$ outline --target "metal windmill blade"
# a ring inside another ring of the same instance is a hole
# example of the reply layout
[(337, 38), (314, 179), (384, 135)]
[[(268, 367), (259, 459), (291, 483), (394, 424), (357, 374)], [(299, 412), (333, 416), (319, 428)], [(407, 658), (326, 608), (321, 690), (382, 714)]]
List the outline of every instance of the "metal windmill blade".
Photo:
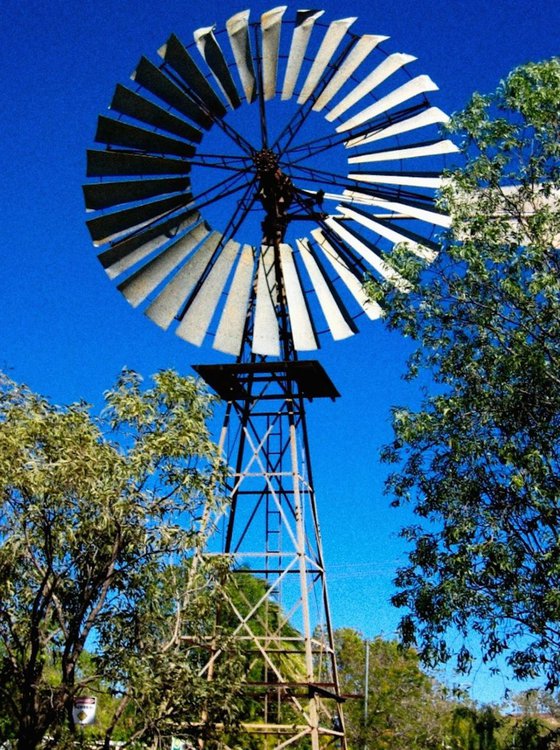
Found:
[(355, 34), (351, 29), (356, 18), (323, 22), (323, 11), (298, 11), (293, 21), (282, 5), (251, 21), (248, 10), (233, 15), (221, 30), (211, 26), (196, 30), (189, 44), (172, 35), (159, 51), (159, 59), (141, 58), (128, 86), (117, 84), (108, 115), (99, 118), (95, 141), (100, 147), (88, 151), (88, 182), (84, 187), (86, 207), (92, 214), (87, 224), (105, 270), (132, 305), (140, 307), (155, 323), (198, 345), (211, 338), (214, 347), (237, 357), (244, 352), (285, 358), (291, 352), (316, 350), (324, 334), (339, 339), (357, 332), (356, 316), (379, 317), (383, 310), (365, 299), (360, 286), (366, 273), (406, 288), (391, 260), (391, 248), (405, 242), (411, 251), (428, 262), (436, 254), (436, 234), (450, 222), (434, 203), (444, 157), (458, 149), (437, 130), (448, 117), (426, 97), (438, 88), (428, 76), (413, 72), (414, 57), (384, 50), (388, 36)]

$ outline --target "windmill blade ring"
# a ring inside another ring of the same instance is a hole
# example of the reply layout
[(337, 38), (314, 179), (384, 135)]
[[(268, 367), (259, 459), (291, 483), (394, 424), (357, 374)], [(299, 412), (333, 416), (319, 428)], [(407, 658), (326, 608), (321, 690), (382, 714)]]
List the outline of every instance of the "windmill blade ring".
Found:
[(436, 202), (444, 160), (458, 148), (437, 130), (449, 118), (427, 99), (438, 87), (427, 75), (416, 73), (414, 56), (388, 50), (389, 37), (379, 34), (357, 34), (355, 17), (324, 21), (324, 11), (298, 11), (291, 20), (286, 6), (279, 6), (251, 21), (249, 10), (235, 14), (220, 28), (214, 24), (195, 30), (189, 43), (172, 34), (152, 58), (142, 56), (127, 85), (117, 83), (108, 114), (99, 117), (94, 146), (87, 154), (87, 181), (83, 189), (88, 218), (86, 222), (106, 273), (133, 306), (140, 308), (159, 326), (198, 346), (210, 339), (215, 348), (236, 357), (252, 355), (287, 358), (288, 353), (317, 349), (325, 333), (336, 340), (355, 334), (360, 314), (374, 321), (382, 315), (382, 306), (367, 299), (362, 286), (366, 273), (406, 291), (408, 286), (391, 262), (392, 247), (402, 243), (422, 261), (431, 262), (437, 251), (436, 235), (450, 224)]

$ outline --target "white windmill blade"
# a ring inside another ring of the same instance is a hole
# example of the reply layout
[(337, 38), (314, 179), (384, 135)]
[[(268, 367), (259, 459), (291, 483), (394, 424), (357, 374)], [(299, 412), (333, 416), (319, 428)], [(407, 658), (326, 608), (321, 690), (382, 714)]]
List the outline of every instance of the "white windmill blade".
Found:
[(227, 60), (214, 34), (214, 26), (200, 28), (196, 30), (193, 35), (197, 48), (209, 67), (218, 85), (232, 108), (238, 108), (241, 103), (238, 92), (230, 72)]
[(132, 74), (131, 79), (164, 102), (174, 108), (179, 112), (205, 129), (209, 129), (212, 123), (212, 119), (186, 91), (183, 87), (178, 85), (159, 67), (143, 56)]
[(312, 229), (311, 234), (326, 258), (365, 313), (372, 320), (377, 319), (383, 315), (383, 311), (379, 304), (369, 299), (364, 290), (364, 286), (356, 276), (349, 268), (338, 252), (325, 236), (321, 229)]
[(186, 176), (168, 176), (164, 177), (148, 178), (141, 181), (134, 179), (129, 179), (109, 182), (84, 185), (83, 190), (87, 212), (128, 206), (141, 200), (148, 200), (166, 194), (180, 194), (183, 198), (191, 188), (190, 179)]
[(262, 49), (263, 61), (262, 59), (263, 93), (264, 99), (267, 101), (274, 98), (276, 91), (276, 85), (282, 18), (288, 6), (280, 6), (262, 14), (261, 19)]
[(229, 240), (224, 246), (206, 278), (183, 316), (179, 325), (176, 330), (176, 334), (181, 338), (195, 345), (201, 346), (219, 301), (220, 296), (232, 269), (240, 246), (238, 242)]
[(349, 54), (342, 63), (337, 72), (329, 82), (312, 107), (313, 111), (321, 111), (349, 79), (358, 67), (378, 44), (388, 39), (390, 37), (377, 35), (363, 35), (357, 42)]
[[(169, 235), (166, 227), (162, 227), (161, 232), (150, 238), (140, 244), (134, 243), (133, 247), (130, 251), (119, 257), (112, 263), (104, 268), (110, 279), (114, 279), (130, 269), (146, 258), (161, 246), (169, 242)], [(185, 230), (192, 226), (200, 221), (200, 215), (196, 212), (192, 212), (183, 220), (177, 225), (175, 237), (171, 244), (178, 242), (184, 235)], [(110, 251), (113, 255), (117, 249), (117, 246), (113, 246)], [(124, 246), (124, 242), (119, 244)], [(101, 255), (99, 259), (103, 261)], [(130, 244), (130, 241), (124, 241)]]
[(387, 263), (355, 234), (338, 221), (335, 217), (330, 217), (325, 220), (325, 224), (332, 229), (338, 237), (348, 244), (363, 257), (366, 262), (384, 278), (391, 283), (398, 289), (403, 292), (408, 292), (411, 288), (409, 283), (392, 267)]
[(382, 184), (438, 189), (440, 189), (449, 181), (439, 175), (420, 173), (389, 172), (369, 173), (356, 172), (347, 174), (349, 179), (372, 184)]
[(317, 19), (323, 15), (325, 11), (298, 11), (287, 63), (281, 97), (282, 100), (288, 100), (292, 97), (313, 28)]
[[(426, 92), (438, 90), (437, 85), (426, 75), (420, 75), (404, 84), (341, 124), (336, 129), (337, 132), (344, 132), (352, 129), (374, 118), (400, 104)], [(330, 119), (328, 114), (325, 119)]]
[(444, 140), (411, 146), (406, 146), (402, 148), (368, 153), (350, 157), (348, 160), (349, 164), (369, 163), (422, 157), (442, 155), (459, 152), (459, 148), (449, 138)]
[(352, 218), (366, 228), (379, 234), (395, 244), (406, 243), (409, 249), (420, 258), (429, 262), (433, 262), (437, 256), (436, 250), (428, 246), (411, 239), (409, 235), (402, 230), (400, 231), (354, 209), (341, 205), (338, 208), (343, 215), (348, 218)]
[(254, 323), (253, 330), (252, 351), (256, 354), (267, 356), (280, 356), (279, 324), (276, 314), (276, 304), (278, 292), (275, 275), (274, 246), (262, 246), (258, 265)]
[(215, 336), (213, 346), (217, 350), (236, 356), (240, 354), (242, 348), (244, 328), (246, 323), (251, 290), (254, 274), (254, 249), (249, 245), (244, 245), (241, 252), (230, 289), (226, 300)]
[[(530, 243), (532, 239), (523, 232), (520, 237), (520, 217), (530, 217), (543, 209), (552, 210), (557, 212), (560, 206), (560, 189), (550, 188), (550, 184), (545, 183), (534, 185), (531, 197), (524, 196), (523, 204), (519, 205), (519, 194), (523, 187), (518, 184), (500, 186), (499, 191), (501, 198), (494, 207), (490, 219), (505, 219), (512, 231), (512, 241), (517, 242)], [(489, 188), (479, 187), (471, 191), (462, 190), (456, 194), (466, 206), (470, 204), (474, 207), (479, 199), (484, 196)], [(560, 248), (560, 232), (550, 239), (551, 248)], [(458, 239), (465, 240), (468, 236), (468, 223), (465, 228), (457, 233)], [(513, 205), (507, 205), (513, 200)]]
[(237, 13), (226, 21), (226, 26), (227, 32), (246, 100), (250, 103), (254, 101), (256, 97), (256, 81), (249, 37), (249, 18), (250, 12), (248, 10)]
[[(521, 212), (523, 216), (532, 216), (537, 212), (545, 209), (557, 210), (560, 199), (560, 189), (551, 187), (550, 183), (540, 183), (533, 186), (530, 197), (525, 200), (521, 208)], [(508, 198), (519, 202), (519, 197), (523, 190), (523, 186), (519, 184), (512, 184), (508, 185), (500, 185), (499, 190), (502, 201), (502, 206), (496, 206), (494, 216), (496, 217), (506, 215), (511, 212), (511, 208), (507, 204)], [(473, 202), (479, 196), (487, 192), (489, 188), (479, 188), (470, 193), (466, 191), (461, 191), (461, 197), (468, 202)], [(517, 213), (517, 204), (514, 209)]]
[(350, 325), (348, 316), (342, 307), (340, 302), (334, 296), (326, 278), (312, 253), (308, 239), (296, 239), (299, 251), (315, 291), (333, 339), (338, 340), (347, 338), (356, 332), (355, 328)]
[(281, 243), (279, 248), (283, 279), (287, 300), (291, 331), (296, 351), (308, 351), (318, 349), (318, 344), (298, 272), (294, 261), (292, 248), (287, 243)]
[(166, 43), (157, 52), (179, 77), (204, 103), (206, 107), (214, 116), (223, 117), (227, 111), (224, 105), (192, 57), (183, 44), (173, 33)]
[(184, 260), (208, 233), (208, 227), (204, 224), (198, 224), (177, 242), (173, 244), (134, 273), (117, 287), (133, 307), (140, 305), (153, 290)]
[(108, 242), (116, 241), (135, 232), (139, 232), (157, 222), (166, 218), (172, 211), (187, 207), (191, 208), (194, 202), (191, 194), (168, 197), (149, 202), (145, 202), (141, 205), (123, 209), (109, 213), (104, 213), (86, 221), (94, 246), (98, 247)]
[[(188, 127), (188, 133), (181, 132), (178, 139), (174, 130), (170, 129), (169, 116), (165, 109), (142, 97), (136, 97), (143, 109), (142, 116), (132, 109), (123, 108), (123, 97), (118, 97), (116, 93), (110, 107), (120, 115), (124, 114), (141, 121), (142, 125), (154, 126), (166, 134), (158, 133), (148, 128), (105, 116), (99, 116), (95, 137), (96, 142), (112, 148), (116, 147), (126, 149), (127, 153), (118, 152), (114, 172), (110, 172), (111, 165), (106, 162), (102, 165), (98, 157), (99, 176), (118, 176), (139, 174), (134, 170), (139, 164), (133, 164), (133, 158), (127, 160), (126, 156), (135, 157), (137, 162), (141, 162), (142, 155), (158, 153), (165, 156), (169, 171), (154, 171), (147, 158), (143, 160), (143, 165), (147, 167), (146, 175), (181, 173), (176, 169), (177, 162), (175, 158), (169, 161), (168, 156), (184, 158), (192, 157), (197, 149), (192, 143), (202, 140), (202, 132), (181, 117), (173, 117), (173, 123), (181, 122), (184, 129)], [(189, 100), (174, 84), (165, 101), (174, 106)], [(197, 117), (204, 128), (211, 126), (211, 118), (197, 106), (192, 112), (193, 118)], [(175, 91), (179, 92), (181, 99), (177, 103), (172, 95)], [(122, 87), (132, 97), (136, 96), (133, 92)], [(115, 102), (120, 99), (120, 108), (116, 109)], [(188, 109), (185, 105), (186, 112), (186, 117), (191, 117)], [(154, 67), (158, 74), (162, 76), (159, 70)], [(147, 117), (148, 107), (152, 107)], [(131, 171), (126, 171), (127, 165)], [(151, 93), (152, 89), (146, 88)], [(197, 113), (202, 113), (200, 118)]]
[[(337, 203), (342, 202), (349, 202), (348, 195), (345, 194), (347, 190), (341, 193), (332, 193), (328, 192), (324, 194), (324, 200), (332, 201)], [(364, 194), (363, 197), (359, 194), (359, 191), (347, 191), (353, 194), (352, 203), (366, 205), (371, 205), (370, 198), (371, 196)], [(407, 214), (400, 213), (388, 213), (384, 211), (377, 214), (373, 214), (381, 218), (400, 218), (405, 219), (411, 217)]]
[[(191, 142), (197, 143), (202, 140), (202, 131), (181, 117), (172, 113), (166, 108), (146, 99), (138, 93), (118, 83), (109, 108), (114, 111), (138, 121), (143, 125), (154, 126), (172, 136), (177, 136)], [(106, 157), (104, 165), (102, 159), (97, 158), (97, 169), (111, 167), (111, 157)], [(107, 152), (117, 159), (122, 159), (123, 154), (115, 154), (115, 152)], [(150, 157), (145, 157), (145, 165), (149, 166)], [(89, 153), (98, 155), (98, 151)], [(88, 171), (91, 164), (88, 159)], [(169, 164), (170, 168), (174, 166), (170, 161)], [(135, 156), (142, 157), (141, 153)], [(112, 166), (116, 166), (115, 161)]]
[(345, 142), (345, 147), (350, 148), (363, 145), (389, 137), (393, 137), (397, 135), (431, 125), (436, 124), (444, 124), (449, 122), (449, 116), (440, 109), (436, 107), (429, 107), (418, 114), (394, 124), (385, 127), (381, 127), (369, 133), (352, 138)]
[(443, 227), (449, 228), (451, 224), (451, 220), (448, 214), (443, 213), (425, 208), (409, 202), (403, 199), (399, 200), (389, 200), (371, 195), (362, 193), (359, 191), (345, 190), (343, 194), (345, 201), (359, 203), (363, 205), (367, 205), (376, 206), (387, 209), (387, 211), (417, 219)]
[(340, 19), (332, 22), (327, 30), (301, 91), (297, 99), (298, 104), (304, 103), (311, 95), (315, 89), (332, 57), (338, 48), (348, 29), (356, 20), (355, 16), (350, 18)]
[(334, 108), (330, 110), (326, 117), (330, 121), (332, 121), (341, 115), (382, 83), (394, 73), (405, 65), (417, 59), (414, 56), (400, 53), (394, 53), (388, 57), (381, 63), (367, 76), (343, 99)]
[[(188, 175), (191, 170), (190, 164), (184, 160), (161, 155), (157, 156), (144, 152), (149, 151), (145, 143), (142, 152), (130, 151), (131, 147), (128, 143), (129, 148), (125, 151), (121, 151), (114, 149), (104, 151), (87, 149), (87, 177), (99, 177), (148, 176), (166, 174), (173, 175)], [(141, 114), (127, 113), (132, 117), (165, 131), (169, 121), (169, 113), (164, 109), (136, 94), (137, 99), (149, 114), (149, 119), (142, 120)], [(197, 143), (202, 140), (202, 132), (189, 125), (189, 133), (184, 132), (174, 132), (184, 138)], [(172, 116), (173, 123), (182, 122), (183, 128), (187, 128), (188, 123), (178, 117)], [(118, 90), (126, 88), (117, 83), (115, 94), (111, 103), (112, 109)], [(110, 138), (107, 143), (113, 145)], [(121, 114), (128, 114), (121, 109)], [(163, 120), (157, 119), (162, 114)]]
[(146, 315), (158, 326), (166, 330), (187, 300), (189, 296), (202, 276), (221, 240), (221, 234), (217, 232), (211, 232), (204, 240), (196, 252), (186, 262), (155, 298), (145, 311)]

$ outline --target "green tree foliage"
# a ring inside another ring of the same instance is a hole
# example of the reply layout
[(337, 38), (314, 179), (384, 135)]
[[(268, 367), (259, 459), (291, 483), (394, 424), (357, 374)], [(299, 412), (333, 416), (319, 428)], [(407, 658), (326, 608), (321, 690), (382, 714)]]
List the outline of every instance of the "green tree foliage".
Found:
[(356, 630), (345, 628), (335, 632), (335, 642), (342, 692), (347, 696), (344, 711), (349, 747), (357, 749), (378, 750), (506, 750), (558, 750), (560, 745), (558, 700), (549, 693), (535, 691), (515, 697), (507, 711), (492, 705), (477, 705), (464, 694), (451, 691), (422, 671), (417, 653), (412, 649), (403, 648), (395, 642), (377, 638), (369, 644), (368, 692), (367, 711), (365, 703), (366, 683), (366, 642)]
[(467, 701), (457, 703), (450, 714), (449, 727), (449, 746), (456, 750), (509, 750), (509, 744), (503, 742), (501, 729), (505, 723), (504, 719), (496, 708), (490, 705), (479, 707)]
[(444, 747), (447, 734), (447, 724), (453, 704), (446, 700), (439, 685), (420, 669), (418, 657), (412, 649), (401, 649), (397, 643), (378, 638), (369, 643), (369, 653), (367, 717), (365, 703), (366, 643), (357, 631), (347, 628), (335, 631), (335, 645), (342, 693), (350, 696), (344, 706), (345, 723), (350, 747), (374, 750), (426, 750)]
[[(251, 573), (249, 568), (239, 568), (231, 571), (216, 600), (217, 632), (222, 638), (223, 650), (215, 650), (216, 666), (235, 657), (235, 662), (242, 670), (243, 678), (235, 703), (240, 719), (249, 724), (270, 723), (298, 723), (298, 715), (293, 709), (293, 704), (286, 696), (285, 687), (275, 691), (274, 686), (279, 680), (279, 673), (285, 682), (305, 684), (306, 678), (305, 656), (302, 650), (302, 634), (289, 622), (287, 614), (271, 594), (269, 583), (263, 578)], [(235, 750), (262, 750), (271, 741), (262, 735), (243, 733), (241, 727), (235, 725), (232, 732), (222, 734), (224, 745)], [(267, 658), (263, 656), (262, 648), (267, 649)], [(307, 745), (301, 745), (302, 750), (307, 750)]]
[(509, 710), (510, 716), (506, 726), (505, 741), (504, 747), (508, 750), (558, 750), (560, 746), (560, 696), (550, 691), (538, 690), (529, 690), (513, 696), (510, 702)]
[[(451, 131), (461, 137), (466, 164), (450, 175), (441, 205), (450, 211), (453, 223), (438, 259), (429, 270), (414, 265), (406, 248), (400, 248), (400, 262), (413, 287), (411, 294), (389, 293), (387, 320), (390, 327), (413, 337), (420, 344), (410, 363), (410, 378), (425, 367), (436, 383), (418, 411), (396, 407), (393, 412), (394, 442), (385, 449), (384, 459), (399, 465), (387, 483), (395, 505), (410, 501), (420, 521), (402, 532), (411, 545), (409, 564), (398, 572), (396, 605), (410, 610), (401, 621), (401, 632), (407, 644), (416, 644), (422, 657), (432, 664), (456, 654), (460, 668), (468, 669), (472, 656), (468, 636), (478, 636), (478, 646), (487, 662), (502, 654), (519, 679), (543, 675), (551, 687), (560, 681), (560, 194), (560, 59), (516, 68), (491, 96), (475, 95), (465, 111), (452, 118)], [(461, 648), (451, 648), (449, 633), (465, 635)]]
[(520, 720), (513, 722), (508, 732), (503, 746), (504, 750), (559, 750), (558, 734), (548, 729), (538, 717), (525, 717)]
[[(142, 389), (139, 376), (126, 371), (105, 397), (107, 403), (100, 417), (93, 419), (83, 403), (61, 409), (4, 377), (0, 382), (0, 698), (3, 712), (0, 727), (4, 738), (13, 733), (21, 750), (36, 748), (46, 738), (61, 748), (66, 728), (73, 732), (71, 709), (75, 696), (91, 694), (99, 697), (105, 743), (125, 725), (128, 739), (141, 738), (154, 746), (178, 730), (188, 733), (205, 710), (209, 727), (218, 722), (231, 723), (235, 713), (233, 698), (240, 675), (234, 659), (220, 665), (211, 684), (197, 675), (211, 629), (217, 580), (223, 577), (223, 565), (208, 566), (195, 553), (204, 540), (203, 507), (220, 502), (223, 470), (207, 427), (213, 399), (192, 379), (167, 371), (157, 374), (153, 387)], [(195, 637), (186, 642), (181, 638), (186, 631)]]

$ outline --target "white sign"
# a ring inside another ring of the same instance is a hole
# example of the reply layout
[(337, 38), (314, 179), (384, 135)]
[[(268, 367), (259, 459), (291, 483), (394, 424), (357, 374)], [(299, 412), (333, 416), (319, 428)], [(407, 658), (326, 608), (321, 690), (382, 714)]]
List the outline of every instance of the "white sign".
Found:
[(176, 737), (172, 737), (171, 750), (194, 750), (194, 746), (190, 742), (186, 740), (182, 740)]
[(73, 717), (75, 724), (83, 726), (93, 724), (95, 719), (96, 709), (96, 697), (80, 697), (75, 699), (73, 710)]

